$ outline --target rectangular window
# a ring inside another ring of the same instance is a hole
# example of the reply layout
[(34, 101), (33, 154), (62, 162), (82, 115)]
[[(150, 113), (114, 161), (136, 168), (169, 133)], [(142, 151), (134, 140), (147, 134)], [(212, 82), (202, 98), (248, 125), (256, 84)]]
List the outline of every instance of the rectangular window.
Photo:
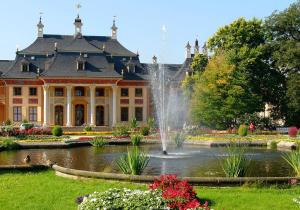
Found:
[(128, 121), (128, 107), (121, 107), (121, 121)]
[(142, 97), (143, 95), (143, 89), (141, 88), (135, 88), (135, 97)]
[(21, 96), (22, 94), (22, 88), (20, 87), (14, 87), (13, 92), (14, 96)]
[(135, 117), (137, 121), (143, 121), (143, 107), (135, 107)]
[(105, 96), (105, 92), (104, 88), (96, 88), (96, 97), (104, 97)]
[(76, 87), (75, 90), (75, 96), (84, 96), (85, 95), (84, 88), (85, 87)]
[(62, 88), (55, 88), (55, 96), (64, 96), (64, 89)]
[(29, 88), (29, 95), (32, 96), (37, 96), (37, 88), (35, 88), (31, 87), (33, 88)]
[(37, 120), (37, 107), (29, 107), (29, 121), (32, 122), (36, 122)]
[(121, 97), (128, 97), (129, 96), (129, 92), (128, 88), (121, 88)]
[(22, 121), (22, 107), (20, 106), (17, 106), (13, 107), (13, 120), (14, 122), (18, 122)]

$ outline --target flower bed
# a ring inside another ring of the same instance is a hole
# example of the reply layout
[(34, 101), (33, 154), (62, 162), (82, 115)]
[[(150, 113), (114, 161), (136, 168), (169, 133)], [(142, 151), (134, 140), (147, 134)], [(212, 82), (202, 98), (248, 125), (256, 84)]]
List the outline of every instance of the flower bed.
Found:
[(89, 195), (84, 196), (77, 198), (76, 202), (79, 204), (78, 209), (81, 210), (108, 209), (172, 209), (183, 210), (202, 209), (209, 210), (208, 203), (206, 201), (204, 205), (200, 205), (200, 200), (197, 196), (192, 186), (185, 180), (178, 180), (176, 175), (164, 175), (159, 178), (161, 179), (156, 179), (153, 184), (149, 186), (149, 190), (143, 191), (139, 190), (119, 189), (110, 189), (104, 192), (95, 192)]
[(97, 131), (81, 131), (79, 132), (74, 131), (70, 132), (62, 132), (66, 135), (111, 135), (114, 134), (110, 131), (99, 132)]

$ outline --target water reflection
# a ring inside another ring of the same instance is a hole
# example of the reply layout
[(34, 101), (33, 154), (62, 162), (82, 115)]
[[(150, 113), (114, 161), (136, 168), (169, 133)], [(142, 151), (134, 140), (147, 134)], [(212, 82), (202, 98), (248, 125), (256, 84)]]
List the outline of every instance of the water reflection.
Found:
[[(63, 149), (36, 149), (13, 151), (4, 151), (0, 152), (0, 165), (16, 164), (23, 164), (23, 160), (27, 155), (31, 155), (31, 160), (33, 164), (45, 164), (48, 159), (62, 166), (76, 169), (93, 171), (116, 172), (120, 173), (114, 161), (122, 155), (126, 154), (128, 146), (116, 145), (110, 145), (102, 148), (86, 147)], [(176, 174), (180, 176), (224, 176), (220, 163), (223, 158), (227, 156), (226, 148), (208, 148), (197, 146), (185, 146), (183, 151), (179, 152), (189, 154), (191, 157), (170, 159), (164, 159), (156, 157), (151, 158), (148, 166), (145, 171), (145, 174), (155, 175), (166, 174)], [(248, 148), (246, 152), (248, 158), (252, 160), (250, 166), (247, 176), (287, 176), (291, 175), (291, 169), (281, 157), (283, 152), (261, 148)], [(161, 153), (160, 145), (142, 145), (142, 149), (153, 156), (159, 156)], [(169, 152), (178, 153), (175, 149), (170, 148)]]

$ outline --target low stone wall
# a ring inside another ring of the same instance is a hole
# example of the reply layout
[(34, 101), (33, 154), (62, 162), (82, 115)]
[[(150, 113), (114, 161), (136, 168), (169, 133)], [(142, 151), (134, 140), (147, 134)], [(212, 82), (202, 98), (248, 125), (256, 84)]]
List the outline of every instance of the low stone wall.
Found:
[[(144, 183), (151, 183), (158, 176), (142, 175), (130, 175), (111, 173), (98, 172), (79, 170), (62, 167), (57, 165), (53, 165), (52, 168), (56, 171), (56, 175), (68, 178), (77, 179), (104, 179), (111, 180), (126, 181)], [(188, 180), (191, 184), (196, 185), (211, 185), (215, 186), (222, 185), (241, 185), (247, 183), (262, 183), (271, 184), (288, 183), (290, 179), (295, 179), (300, 180), (300, 178), (288, 177), (241, 177), (237, 178), (217, 177), (181, 177), (184, 179)]]

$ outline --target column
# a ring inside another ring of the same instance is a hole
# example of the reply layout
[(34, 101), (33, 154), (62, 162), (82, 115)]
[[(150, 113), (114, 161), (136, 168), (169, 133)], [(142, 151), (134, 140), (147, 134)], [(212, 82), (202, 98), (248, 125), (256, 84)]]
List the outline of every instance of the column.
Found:
[(43, 126), (46, 127), (48, 126), (49, 118), (48, 120), (49, 112), (49, 87), (48, 85), (44, 85), (43, 87), (44, 93), (44, 119)]
[(113, 97), (112, 100), (113, 98), (112, 103), (112, 126), (115, 126), (117, 122), (117, 87), (118, 86), (114, 85), (112, 87), (113, 92), (112, 97)]
[(95, 125), (95, 86), (90, 86), (90, 125), (93, 126)]
[(71, 126), (71, 114), (72, 104), (71, 100), (72, 94), (72, 86), (67, 86), (67, 119), (66, 126), (69, 127)]

